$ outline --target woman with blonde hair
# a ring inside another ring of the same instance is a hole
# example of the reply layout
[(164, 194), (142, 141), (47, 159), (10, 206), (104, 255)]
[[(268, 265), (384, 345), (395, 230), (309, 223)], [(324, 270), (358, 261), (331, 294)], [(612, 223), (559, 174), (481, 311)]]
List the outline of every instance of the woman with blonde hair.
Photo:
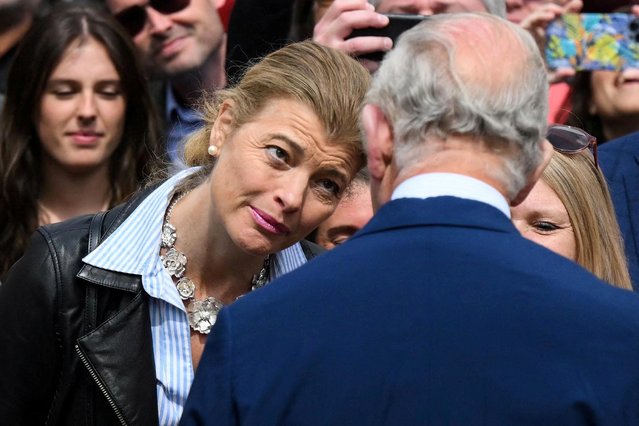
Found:
[(253, 66), (235, 87), (215, 94), (215, 104), (209, 105), (204, 128), (187, 142), (186, 159), (193, 166), (108, 212), (38, 229), (22, 259), (13, 266), (0, 290), (0, 346), (12, 349), (0, 352), (0, 417), (10, 424), (95, 424), (106, 425), (177, 424), (206, 341), (220, 308), (308, 261), (316, 251), (311, 244), (299, 241), (331, 214), (365, 159), (360, 141), (358, 116), (371, 77), (355, 60), (342, 53), (307, 41), (283, 47)]
[[(587, 146), (596, 146), (596, 140), (581, 129), (560, 125), (550, 126), (548, 139), (555, 147), (555, 153), (540, 179), (524, 202), (512, 209), (512, 219), (522, 235), (558, 253), (575, 261), (601, 279), (615, 286), (631, 290), (632, 286), (624, 253), (623, 242), (606, 181), (596, 162), (596, 147), (594, 157)], [(565, 139), (579, 138), (581, 142), (565, 149)]]

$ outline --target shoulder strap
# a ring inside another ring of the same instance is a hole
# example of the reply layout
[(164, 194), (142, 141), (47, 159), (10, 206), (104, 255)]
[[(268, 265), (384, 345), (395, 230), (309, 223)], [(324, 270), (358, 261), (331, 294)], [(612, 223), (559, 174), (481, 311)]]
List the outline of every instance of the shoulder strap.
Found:
[[(85, 334), (91, 331), (96, 327), (97, 317), (97, 304), (96, 289), (94, 285), (86, 285), (85, 310)], [(93, 251), (99, 244), (101, 239), (103, 222), (107, 211), (102, 211), (94, 215), (91, 220), (88, 238), (88, 247), (87, 254)]]
[(107, 212), (103, 211), (95, 214), (92, 219), (90, 225), (89, 232), (88, 245), (88, 249), (87, 254), (93, 251), (99, 244), (101, 239), (103, 222), (104, 222), (104, 218)]

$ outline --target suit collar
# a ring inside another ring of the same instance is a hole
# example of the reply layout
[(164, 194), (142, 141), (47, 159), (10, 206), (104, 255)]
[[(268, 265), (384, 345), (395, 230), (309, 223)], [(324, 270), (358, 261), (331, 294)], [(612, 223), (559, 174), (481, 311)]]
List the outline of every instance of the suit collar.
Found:
[(425, 199), (407, 198), (393, 200), (384, 205), (361, 231), (357, 233), (357, 236), (393, 229), (417, 226), (453, 226), (477, 228), (498, 232), (519, 233), (511, 221), (497, 208), (481, 202), (449, 196), (442, 196)]
[(393, 192), (392, 199), (407, 198), (420, 198), (424, 199), (434, 197), (449, 196), (473, 200), (488, 204), (498, 209), (506, 216), (510, 219), (510, 211), (508, 202), (500, 192), (492, 186), (481, 180), (465, 175), (454, 173), (424, 173), (409, 178), (400, 184)]

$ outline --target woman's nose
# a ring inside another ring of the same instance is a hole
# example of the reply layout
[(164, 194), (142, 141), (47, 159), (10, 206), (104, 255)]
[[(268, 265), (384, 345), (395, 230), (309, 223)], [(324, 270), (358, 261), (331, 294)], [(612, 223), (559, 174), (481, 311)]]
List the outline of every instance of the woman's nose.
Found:
[(96, 118), (96, 110), (95, 99), (93, 94), (82, 94), (78, 111), (78, 118), (83, 121), (90, 121)]
[(304, 202), (306, 191), (308, 187), (308, 179), (306, 176), (298, 175), (296, 176), (288, 176), (281, 179), (280, 185), (275, 194), (276, 200), (283, 209), (284, 212), (289, 213), (300, 210)]

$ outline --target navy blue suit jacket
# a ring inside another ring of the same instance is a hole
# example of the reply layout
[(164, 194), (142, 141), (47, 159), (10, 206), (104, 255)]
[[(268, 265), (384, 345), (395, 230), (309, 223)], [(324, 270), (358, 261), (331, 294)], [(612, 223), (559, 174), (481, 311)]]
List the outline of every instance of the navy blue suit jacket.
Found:
[(608, 182), (613, 202), (624, 241), (625, 249), (634, 289), (639, 288), (639, 132), (608, 142), (600, 147), (598, 154), (601, 168)]
[(401, 199), (386, 204), (366, 227), (345, 244), (224, 309), (208, 341), (180, 425), (556, 425), (639, 425), (639, 296), (603, 283), (574, 263), (522, 238), (505, 215), (487, 204), (451, 197), (424, 199)]

